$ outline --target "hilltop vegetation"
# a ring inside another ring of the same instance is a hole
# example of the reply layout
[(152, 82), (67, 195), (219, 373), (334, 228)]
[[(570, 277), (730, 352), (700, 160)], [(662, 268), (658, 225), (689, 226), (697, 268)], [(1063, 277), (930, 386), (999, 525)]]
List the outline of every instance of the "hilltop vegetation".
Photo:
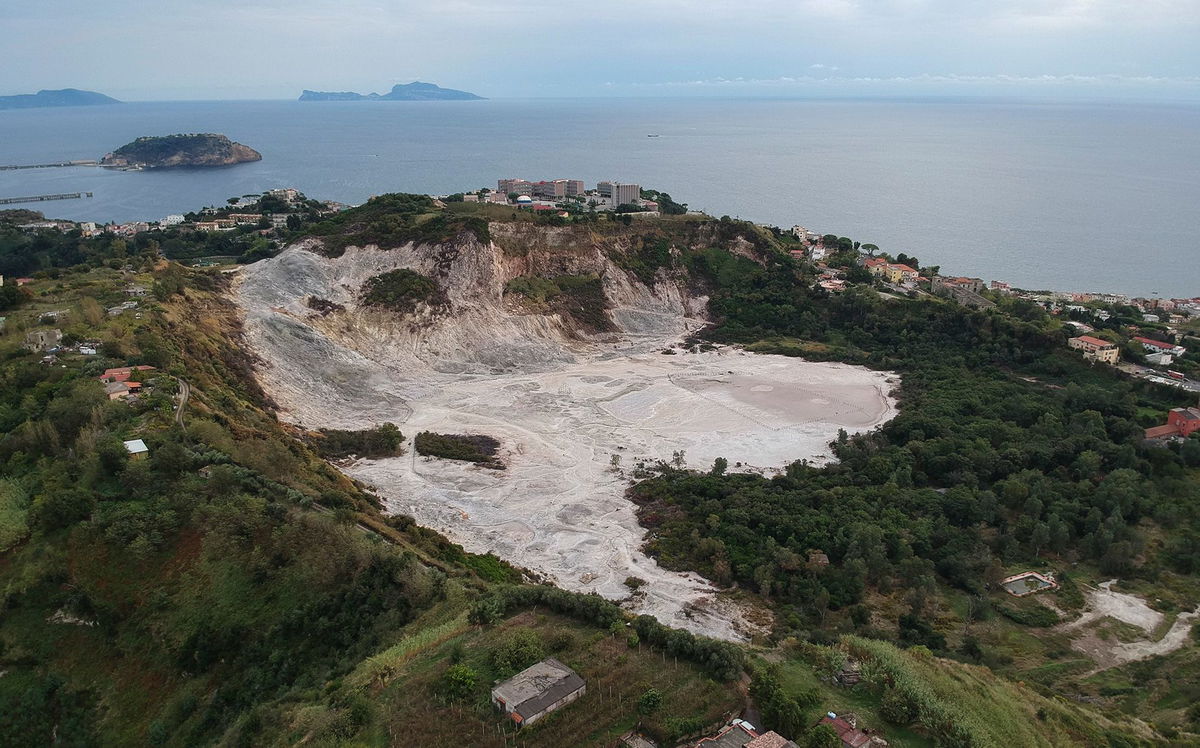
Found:
[(162, 136), (143, 136), (114, 150), (102, 159), (102, 165), (116, 166), (137, 165), (158, 168), (224, 166), (261, 160), (261, 154), (249, 147), (232, 141), (227, 136), (211, 133), (197, 134), (177, 134)]

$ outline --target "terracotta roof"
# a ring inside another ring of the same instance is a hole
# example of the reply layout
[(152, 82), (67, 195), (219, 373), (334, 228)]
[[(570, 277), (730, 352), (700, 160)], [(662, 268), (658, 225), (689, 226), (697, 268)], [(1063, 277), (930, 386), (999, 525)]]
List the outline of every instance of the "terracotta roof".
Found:
[(752, 740), (743, 747), (746, 748), (794, 748), (797, 744), (772, 731), (770, 731)]
[(893, 268), (901, 271), (902, 272), (909, 272), (916, 273), (917, 271), (910, 267), (904, 264), (890, 264), (888, 268)]
[(1145, 345), (1149, 345), (1169, 350), (1177, 347), (1175, 344), (1151, 339), (1138, 336), (1140, 337), (1134, 337), (1134, 340)]
[(870, 736), (858, 729), (852, 726), (842, 718), (832, 718), (825, 716), (820, 720), (819, 724), (827, 724), (831, 726), (838, 735), (842, 742), (843, 746), (850, 748), (859, 748), (867, 744), (870, 740)]
[(1109, 341), (1092, 336), (1084, 335), (1076, 338), (1076, 339), (1092, 345), (1106, 346), (1114, 344)]
[(1174, 424), (1169, 424), (1145, 429), (1144, 436), (1145, 439), (1153, 439), (1179, 434), (1179, 427)]

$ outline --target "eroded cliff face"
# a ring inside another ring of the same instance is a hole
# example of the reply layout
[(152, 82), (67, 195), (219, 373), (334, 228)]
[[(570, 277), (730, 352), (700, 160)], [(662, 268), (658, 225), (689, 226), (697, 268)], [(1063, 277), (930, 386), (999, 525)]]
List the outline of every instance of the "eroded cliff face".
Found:
[[(262, 362), (257, 374), (285, 418), (308, 427), (360, 429), (390, 420), (410, 437), (422, 430), (483, 434), (499, 439), (506, 471), (406, 454), (396, 458), (358, 461), (339, 469), (374, 487), (392, 512), (409, 514), (474, 552), (490, 552), (572, 589), (626, 599), (628, 576), (647, 581), (629, 606), (678, 627), (730, 639), (744, 638), (749, 627), (743, 614), (700, 576), (666, 571), (641, 552), (643, 533), (624, 494), (635, 462), (680, 459), (692, 467), (708, 467), (717, 456), (765, 472), (796, 459), (826, 460), (829, 442), (841, 427), (853, 432), (872, 428), (893, 414), (888, 374), (837, 364), (820, 364), (724, 349), (702, 353), (676, 346), (681, 337), (705, 324), (707, 300), (682, 270), (660, 271), (649, 284), (617, 265), (630, 239), (592, 236), (573, 230), (500, 222), (489, 227), (492, 241), (481, 242), (468, 232), (445, 244), (393, 248), (351, 247), (338, 258), (327, 258), (313, 239), (245, 269), (235, 291), (244, 313), (247, 339)], [(504, 291), (508, 281), (521, 276), (549, 277), (598, 275), (608, 307), (605, 333)], [(403, 267), (435, 280), (442, 292), (436, 306), (421, 303), (404, 316), (361, 304), (361, 290), (367, 279)], [(752, 255), (753, 249), (736, 242), (730, 249)]]
[[(601, 244), (583, 248), (552, 228), (541, 228), (537, 235), (548, 246), (530, 247), (523, 255), (508, 253), (496, 242), (482, 243), (468, 233), (445, 245), (409, 245), (392, 249), (350, 247), (337, 259), (321, 255), (319, 240), (307, 240), (286, 250), (277, 257), (248, 268), (239, 285), (239, 296), (248, 312), (248, 325), (279, 355), (267, 358), (268, 369), (310, 368), (329, 358), (329, 344), (345, 350), (335, 360), (353, 361), (356, 355), (416, 375), (421, 371), (473, 375), (543, 370), (579, 360), (603, 344), (644, 342), (656, 347), (704, 324), (707, 297), (689, 294), (687, 277), (666, 278), (649, 287), (615, 265)], [(538, 311), (521, 296), (505, 295), (505, 284), (520, 276), (591, 275), (600, 276), (614, 333), (591, 334), (568, 315)], [(404, 267), (436, 280), (449, 306), (418, 305), (414, 312), (403, 316), (360, 303), (362, 285), (372, 277)], [(495, 224), (499, 242), (512, 238), (514, 224)], [(320, 311), (321, 302), (332, 302), (332, 311)], [(323, 353), (312, 356), (314, 344)]]

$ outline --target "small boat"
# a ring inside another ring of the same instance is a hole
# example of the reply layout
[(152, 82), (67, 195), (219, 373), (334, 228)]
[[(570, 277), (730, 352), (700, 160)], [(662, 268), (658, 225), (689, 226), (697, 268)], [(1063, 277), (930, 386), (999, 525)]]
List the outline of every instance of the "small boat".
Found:
[(658, 134), (648, 134), (647, 137), (652, 138), (657, 138), (661, 136)]

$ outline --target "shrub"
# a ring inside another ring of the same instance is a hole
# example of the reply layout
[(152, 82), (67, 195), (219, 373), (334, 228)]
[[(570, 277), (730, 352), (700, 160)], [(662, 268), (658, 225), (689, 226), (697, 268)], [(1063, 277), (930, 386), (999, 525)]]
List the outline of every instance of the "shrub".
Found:
[(543, 644), (535, 632), (528, 629), (517, 629), (509, 634), (492, 653), (491, 657), (493, 666), (501, 675), (509, 675), (518, 672), (543, 659), (546, 655)]
[(418, 453), (422, 455), (479, 463), (491, 468), (504, 469), (504, 464), (494, 457), (501, 443), (492, 437), (481, 435), (464, 435), (442, 434), (427, 431), (416, 434), (414, 445)]
[(466, 701), (473, 695), (479, 683), (479, 674), (472, 668), (464, 664), (454, 664), (447, 669), (443, 675), (441, 681), (442, 690), (448, 699), (455, 701)]
[(383, 307), (395, 311), (403, 313), (411, 312), (419, 302), (434, 304), (442, 300), (443, 295), (435, 281), (414, 271), (402, 268), (377, 275), (367, 280), (363, 287), (361, 299), (364, 304)]

